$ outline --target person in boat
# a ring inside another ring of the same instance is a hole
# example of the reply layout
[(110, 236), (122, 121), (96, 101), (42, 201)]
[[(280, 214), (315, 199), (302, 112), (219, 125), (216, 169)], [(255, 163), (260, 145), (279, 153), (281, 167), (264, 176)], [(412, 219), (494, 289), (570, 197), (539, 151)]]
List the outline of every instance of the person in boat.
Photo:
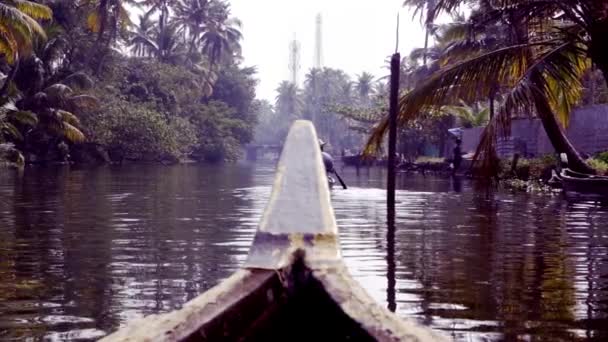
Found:
[(456, 145), (453, 150), (453, 166), (452, 175), (455, 175), (458, 169), (459, 169), (462, 162), (462, 160), (461, 139), (457, 137), (456, 141)]
[(328, 153), (324, 151), (325, 142), (323, 140), (319, 139), (319, 143), (322, 155), (322, 158), (325, 168), (327, 174), (335, 173), (334, 165), (332, 156)]

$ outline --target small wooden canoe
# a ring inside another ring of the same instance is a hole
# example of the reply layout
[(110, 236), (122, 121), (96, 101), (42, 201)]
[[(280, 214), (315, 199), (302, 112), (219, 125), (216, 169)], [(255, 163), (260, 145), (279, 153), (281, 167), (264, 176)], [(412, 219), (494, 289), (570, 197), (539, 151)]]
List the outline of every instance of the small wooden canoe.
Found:
[(573, 171), (567, 168), (561, 170), (559, 178), (561, 179), (564, 190), (566, 194), (576, 196), (580, 195), (584, 196), (604, 198), (608, 198), (608, 177), (585, 174)]
[(385, 341), (436, 341), (444, 339), (429, 329), (402, 320), (373, 300), (349, 274), (340, 256), (337, 227), (331, 205), (327, 179), (313, 126), (309, 121), (296, 121), (290, 131), (279, 164), (270, 200), (261, 220), (244, 267), (215, 287), (187, 303), (178, 311), (146, 317), (130, 323), (102, 340), (106, 342), (129, 341)]

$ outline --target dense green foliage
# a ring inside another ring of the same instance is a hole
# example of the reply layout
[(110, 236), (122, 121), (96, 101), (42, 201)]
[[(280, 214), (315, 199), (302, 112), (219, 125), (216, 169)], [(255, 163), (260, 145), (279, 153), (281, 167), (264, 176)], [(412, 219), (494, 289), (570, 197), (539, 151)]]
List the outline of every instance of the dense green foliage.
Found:
[[(86, 145), (102, 146), (113, 160), (175, 161), (186, 158), (215, 162), (238, 159), (242, 146), (252, 140), (258, 112), (255, 96), (255, 69), (240, 67), (240, 22), (230, 16), (229, 3), (219, 0), (136, 1), (126, 0), (64, 1), (1, 1), (2, 17), (0, 48), (0, 69), (6, 76), (0, 89), (0, 142), (10, 142), (25, 155), (27, 162), (67, 160), (71, 151)], [(128, 8), (142, 13), (137, 24), (131, 23)]]

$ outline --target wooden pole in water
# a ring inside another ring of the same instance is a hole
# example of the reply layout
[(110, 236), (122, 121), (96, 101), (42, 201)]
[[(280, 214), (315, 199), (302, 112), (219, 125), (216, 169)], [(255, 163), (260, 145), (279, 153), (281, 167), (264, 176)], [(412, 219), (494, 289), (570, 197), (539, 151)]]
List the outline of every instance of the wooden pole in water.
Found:
[(390, 220), (391, 212), (394, 218), (395, 198), (396, 154), (396, 140), (398, 105), (400, 66), (400, 53), (394, 53), (391, 59), (390, 97), (389, 118), (388, 158), (387, 200), (387, 204), (389, 220)]

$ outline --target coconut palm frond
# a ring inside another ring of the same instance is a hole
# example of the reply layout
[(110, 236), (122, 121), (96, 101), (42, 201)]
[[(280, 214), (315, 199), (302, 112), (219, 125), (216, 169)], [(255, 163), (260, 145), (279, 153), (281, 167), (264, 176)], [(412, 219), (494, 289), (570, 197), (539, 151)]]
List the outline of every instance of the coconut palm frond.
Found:
[(467, 22), (454, 22), (439, 26), (435, 34), (436, 40), (441, 44), (447, 44), (450, 42), (465, 40), (469, 35), (471, 31), (471, 24)]
[(62, 136), (66, 139), (73, 143), (80, 143), (86, 140), (84, 133), (74, 126), (66, 122), (63, 122), (59, 124), (51, 123), (51, 129), (58, 135)]
[[(585, 51), (576, 45), (569, 43), (556, 46), (549, 43), (512, 46), (482, 54), (441, 70), (424, 83), (400, 99), (399, 125), (403, 125), (417, 117), (419, 113), (429, 112), (462, 100), (469, 103), (489, 97), (491, 90), (496, 84), (501, 84), (509, 89), (491, 127), (493, 134), (500, 132), (504, 135), (509, 134), (511, 116), (520, 113), (535, 113), (539, 103), (546, 103), (550, 109), (557, 108), (561, 109), (561, 115), (567, 115), (567, 110), (580, 96), (580, 79), (585, 69)], [(365, 152), (371, 154), (379, 149), (388, 125), (386, 117), (377, 126), (369, 139)], [(536, 51), (536, 56), (532, 54), (532, 50)], [(548, 115), (546, 112), (538, 115)]]
[(90, 95), (79, 95), (77, 96), (73, 96), (67, 99), (68, 109), (73, 112), (77, 112), (80, 110), (93, 110), (99, 108), (100, 106), (99, 100), (95, 97)]
[(36, 114), (33, 113), (29, 111), (12, 111), (7, 114), (7, 117), (10, 121), (29, 126), (35, 126), (38, 122), (38, 118), (37, 118)]
[(26, 13), (22, 11), (17, 7), (13, 6), (14, 2), (10, 4), (0, 3), (0, 52), (4, 54), (8, 62), (12, 64), (18, 53), (25, 55), (30, 53), (32, 49), (32, 40), (36, 37), (40, 37), (46, 40), (46, 35), (44, 30), (37, 21)]
[(124, 29), (134, 25), (130, 18), (130, 17), (129, 13), (125, 7), (121, 6), (119, 9), (119, 15), (121, 27)]
[[(530, 44), (522, 44), (491, 51), (439, 70), (422, 84), (403, 96), (399, 100), (400, 112), (398, 118), (399, 124), (403, 125), (417, 117), (419, 113), (435, 111), (445, 105), (457, 103), (461, 100), (468, 102), (473, 102), (479, 99), (487, 98), (493, 86), (497, 83), (506, 83), (510, 80), (520, 78), (529, 63), (529, 59), (527, 53), (531, 46)], [(375, 128), (368, 141), (365, 152), (372, 155), (379, 149), (388, 126), (386, 116)]]
[(102, 19), (102, 15), (99, 12), (95, 11), (90, 13), (89, 14), (87, 18), (87, 27), (93, 32), (98, 34), (101, 29)]
[[(565, 128), (569, 125), (570, 114), (574, 106), (578, 104), (582, 96), (583, 88), (581, 80), (586, 71), (591, 67), (591, 62), (588, 58), (585, 51), (573, 44), (569, 44), (560, 51), (560, 55), (555, 57), (560, 59), (556, 61), (554, 66), (544, 75), (546, 82), (547, 92), (550, 96), (550, 102), (551, 108)], [(565, 84), (569, 85), (564, 87)]]
[(70, 87), (77, 88), (83, 90), (87, 90), (93, 87), (94, 83), (92, 79), (89, 76), (82, 72), (78, 72), (70, 75), (64, 79), (63, 79), (62, 83)]
[(80, 125), (80, 121), (73, 113), (63, 110), (57, 110), (56, 113), (61, 119), (63, 122), (68, 123), (73, 126), (78, 126)]
[(64, 84), (60, 83), (56, 83), (46, 88), (43, 92), (49, 97), (59, 99), (63, 99), (69, 97), (74, 92), (72, 88)]
[(60, 58), (65, 54), (64, 50), (68, 43), (63, 37), (58, 37), (48, 41), (44, 47), (44, 52), (43, 50), (42, 58), (47, 65)]
[(14, 63), (15, 59), (15, 53), (18, 48), (17, 43), (11, 33), (6, 31), (0, 23), (0, 54), (3, 55), (7, 62), (10, 64)]
[(485, 37), (487, 38), (476, 40), (463, 40), (450, 43), (445, 49), (439, 57), (439, 62), (442, 67), (455, 62), (467, 59), (493, 49), (497, 45), (498, 41), (495, 37)]
[(9, 139), (19, 141), (23, 141), (24, 138), (20, 131), (11, 123), (7, 121), (0, 120), (0, 134), (1, 132), (0, 138), (1, 140), (2, 136), (3, 135)]
[(538, 116), (554, 115), (553, 110), (556, 108), (562, 111), (558, 116), (562, 116), (563, 121), (567, 121), (569, 112), (568, 107), (580, 99), (580, 78), (586, 69), (587, 65), (583, 50), (570, 42), (556, 47), (546, 52), (536, 59), (506, 95), (503, 103), (500, 107), (497, 114), (487, 126), (484, 131), (472, 164), (484, 175), (495, 174), (497, 166), (496, 147), (496, 139), (498, 135), (508, 136), (512, 114), (517, 111), (536, 112)]
[(18, 9), (22, 12), (35, 19), (49, 20), (52, 19), (53, 13), (51, 9), (47, 6), (32, 1), (20, 0), (10, 0), (15, 6)]
[(138, 46), (142, 46), (146, 47), (155, 53), (158, 53), (159, 49), (159, 45), (155, 42), (153, 38), (143, 33), (137, 32), (133, 32), (133, 37), (130, 41), (129, 44), (134, 46), (135, 49)]

